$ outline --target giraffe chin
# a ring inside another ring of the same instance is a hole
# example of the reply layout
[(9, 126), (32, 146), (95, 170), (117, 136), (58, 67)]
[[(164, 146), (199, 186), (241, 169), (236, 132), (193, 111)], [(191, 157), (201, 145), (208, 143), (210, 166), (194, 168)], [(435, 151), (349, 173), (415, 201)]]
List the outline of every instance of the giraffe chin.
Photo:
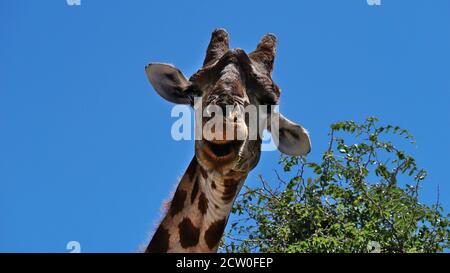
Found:
[(201, 140), (196, 146), (196, 151), (197, 157), (202, 165), (210, 170), (215, 170), (221, 173), (229, 171), (235, 166), (238, 159), (239, 151), (245, 141), (238, 140), (226, 141), (221, 140), (213, 141)]

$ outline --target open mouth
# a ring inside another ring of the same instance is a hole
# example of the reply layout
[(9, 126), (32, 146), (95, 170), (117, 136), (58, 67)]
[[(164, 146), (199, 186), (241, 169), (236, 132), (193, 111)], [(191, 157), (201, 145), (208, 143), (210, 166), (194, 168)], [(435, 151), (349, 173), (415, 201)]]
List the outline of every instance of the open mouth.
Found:
[(216, 160), (224, 161), (232, 159), (236, 156), (239, 149), (243, 142), (241, 141), (236, 140), (230, 141), (208, 141), (204, 140), (205, 145), (204, 148), (207, 155), (213, 159)]

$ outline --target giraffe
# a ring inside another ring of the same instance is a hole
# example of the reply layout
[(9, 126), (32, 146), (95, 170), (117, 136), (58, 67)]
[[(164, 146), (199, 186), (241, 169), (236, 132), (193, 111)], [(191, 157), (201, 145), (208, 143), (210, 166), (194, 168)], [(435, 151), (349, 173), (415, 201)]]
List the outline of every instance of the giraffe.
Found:
[[(244, 133), (245, 139), (222, 139), (226, 132), (217, 128), (207, 135), (195, 141), (195, 155), (181, 179), (165, 216), (156, 230), (145, 252), (216, 252), (228, 220), (234, 200), (242, 187), (249, 172), (256, 166), (260, 157), (262, 140), (260, 136), (255, 139), (248, 138), (248, 119), (237, 108), (232, 113), (223, 117), (223, 123)], [(277, 105), (280, 94), (280, 88), (271, 80), (277, 40), (273, 34), (264, 35), (254, 51), (248, 54), (242, 49), (229, 49), (229, 34), (223, 29), (216, 29), (212, 33), (202, 67), (188, 79), (174, 65), (159, 63), (151, 63), (145, 67), (146, 74), (152, 86), (160, 96), (172, 103), (190, 105), (194, 108), (194, 97), (200, 98), (200, 105), (204, 107), (216, 106), (222, 109), (228, 105), (246, 106), (251, 105)], [(277, 147), (283, 154), (300, 156), (310, 152), (311, 146), (309, 135), (306, 129), (272, 110), (268, 110), (257, 118), (269, 120), (275, 117), (279, 119), (279, 130), (271, 130), (270, 125), (257, 131), (268, 129), (278, 140)], [(209, 117), (202, 117), (200, 122), (196, 122), (195, 127), (204, 126)]]

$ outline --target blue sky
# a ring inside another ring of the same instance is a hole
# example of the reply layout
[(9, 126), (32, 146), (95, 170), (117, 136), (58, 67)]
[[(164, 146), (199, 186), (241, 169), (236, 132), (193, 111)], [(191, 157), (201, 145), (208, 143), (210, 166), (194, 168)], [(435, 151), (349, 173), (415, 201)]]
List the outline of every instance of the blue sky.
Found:
[[(349, 119), (360, 121), (369, 116), (377, 116), (383, 122), (397, 124), (408, 129), (416, 136), (418, 145), (409, 150), (429, 173), (422, 192), (423, 202), (434, 203), (438, 184), (444, 208), (450, 210), (450, 187), (447, 180), (450, 146), (450, 50), (450, 2), (445, 0), (425, 1), (381, 0), (383, 5), (376, 7), (367, 5), (366, 0), (315, 1), (231, 1), (103, 1), (81, 0), (81, 6), (68, 6), (65, 0), (46, 1), (4, 0), (0, 5), (0, 252), (66, 252), (67, 241), (79, 241), (83, 252), (133, 252), (146, 242), (150, 232), (161, 216), (161, 202), (168, 198), (193, 155), (193, 141), (173, 141), (169, 131), (175, 119), (170, 116), (171, 105), (162, 99), (152, 90), (144, 73), (144, 66), (151, 61), (175, 63), (188, 77), (200, 67), (211, 32), (216, 27), (226, 28), (230, 34), (231, 46), (251, 51), (264, 33), (273, 32), (280, 39), (273, 77), (283, 90), (280, 106), (282, 113), (310, 129), (313, 145), (310, 160), (318, 159), (325, 148), (329, 123)], [(279, 152), (264, 152), (257, 168), (250, 175), (246, 183), (255, 185), (258, 174), (270, 175), (279, 158)]]

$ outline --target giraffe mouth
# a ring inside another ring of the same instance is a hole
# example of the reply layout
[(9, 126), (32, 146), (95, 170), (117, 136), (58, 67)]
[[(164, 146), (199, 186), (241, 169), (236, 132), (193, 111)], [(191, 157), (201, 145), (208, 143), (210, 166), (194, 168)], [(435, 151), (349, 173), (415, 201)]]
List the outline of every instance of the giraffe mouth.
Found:
[(243, 141), (238, 140), (228, 141), (210, 141), (204, 140), (205, 145), (204, 148), (205, 152), (211, 160), (220, 161), (226, 161), (234, 159), (238, 154), (239, 148), (243, 145)]

